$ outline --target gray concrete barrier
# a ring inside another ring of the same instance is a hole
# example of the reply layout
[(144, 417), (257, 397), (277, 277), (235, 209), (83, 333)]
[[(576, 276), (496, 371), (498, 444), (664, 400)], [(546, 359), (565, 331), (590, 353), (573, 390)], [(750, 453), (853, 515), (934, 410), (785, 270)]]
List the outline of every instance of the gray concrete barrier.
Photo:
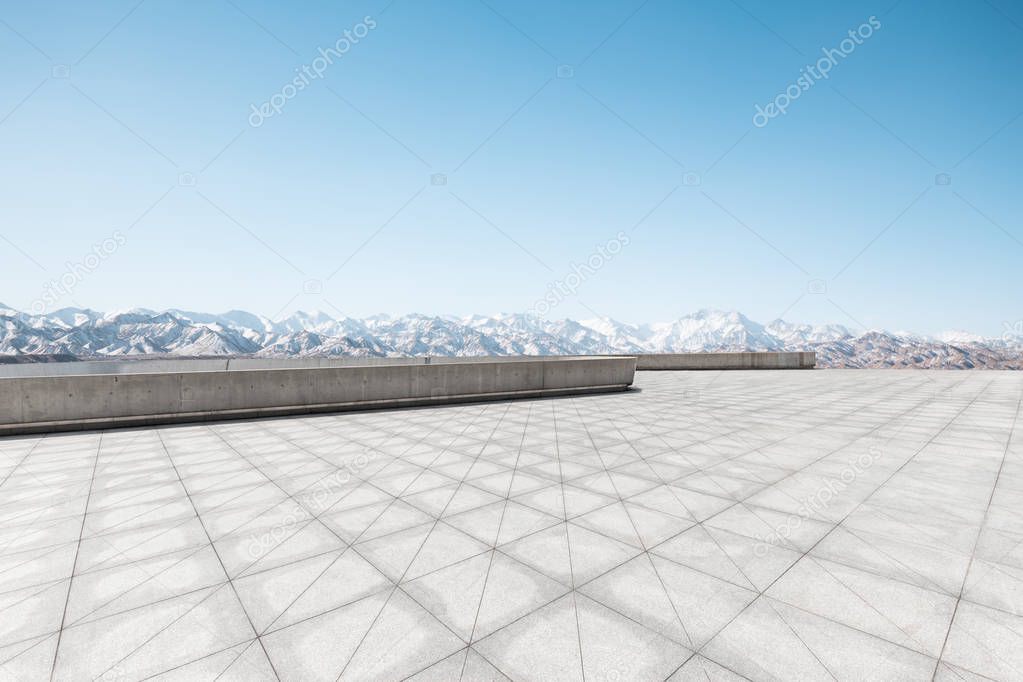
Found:
[(101, 373), (105, 368), (91, 368), (92, 373), (33, 376), (0, 376), (0, 435), (254, 417), (517, 398), (526, 398), (625, 390), (632, 384), (636, 365), (635, 356), (594, 356), (431, 362), (373, 364), (257, 369), (247, 362), (244, 369), (201, 369), (189, 371), (136, 371), (128, 373)]
[(812, 369), (816, 362), (815, 352), (708, 352), (703, 353), (653, 354), (637, 354), (636, 370), (739, 370), (762, 369)]

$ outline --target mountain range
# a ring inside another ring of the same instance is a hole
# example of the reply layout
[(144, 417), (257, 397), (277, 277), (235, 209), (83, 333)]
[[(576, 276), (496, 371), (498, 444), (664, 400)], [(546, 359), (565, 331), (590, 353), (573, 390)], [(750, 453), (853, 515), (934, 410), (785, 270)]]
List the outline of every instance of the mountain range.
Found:
[(844, 326), (795, 324), (778, 319), (764, 326), (735, 311), (703, 310), (667, 323), (634, 325), (605, 318), (578, 321), (539, 319), (523, 314), (476, 315), (461, 317), (412, 314), (395, 317), (383, 315), (362, 319), (298, 312), (276, 321), (238, 309), (217, 315), (172, 309), (161, 311), (141, 309), (107, 313), (70, 307), (39, 315), (22, 312), (0, 305), (0, 357), (10, 361), (52, 358), (148, 357), (166, 355), (185, 357), (221, 356), (286, 357), (339, 356), (369, 357), (410, 356), (560, 355), (716, 351), (817, 351), (818, 367), (847, 368), (958, 368), (1023, 369), (1023, 334), (1018, 329), (999, 338), (985, 338), (959, 331), (930, 336), (877, 330), (855, 333)]

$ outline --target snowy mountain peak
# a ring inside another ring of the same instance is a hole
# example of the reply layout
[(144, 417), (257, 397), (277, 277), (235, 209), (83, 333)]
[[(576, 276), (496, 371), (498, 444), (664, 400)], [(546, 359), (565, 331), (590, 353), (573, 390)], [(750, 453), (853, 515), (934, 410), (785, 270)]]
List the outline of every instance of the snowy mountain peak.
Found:
[(170, 309), (160, 312), (139, 308), (105, 314), (87, 309), (67, 308), (40, 316), (0, 307), (0, 355), (59, 354), (83, 357), (149, 355), (353, 356), (374, 357), (418, 355), (453, 356), (585, 354), (723, 351), (816, 350), (819, 366), (862, 367), (1023, 367), (1023, 336), (987, 339), (963, 332), (949, 332), (930, 338), (908, 333), (877, 330), (856, 334), (839, 324), (811, 325), (775, 320), (765, 326), (736, 311), (703, 309), (667, 323), (635, 325), (608, 318), (547, 320), (520, 313), (502, 313), (494, 315), (444, 316), (413, 314), (397, 317), (379, 315), (363, 319), (334, 317), (321, 311), (298, 311), (276, 321), (241, 310), (215, 314)]

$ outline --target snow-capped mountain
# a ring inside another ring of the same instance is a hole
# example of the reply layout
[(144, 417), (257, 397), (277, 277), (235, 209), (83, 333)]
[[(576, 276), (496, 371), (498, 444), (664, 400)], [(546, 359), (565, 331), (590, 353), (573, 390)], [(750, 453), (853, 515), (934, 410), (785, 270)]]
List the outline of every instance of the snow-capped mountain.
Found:
[(709, 349), (733, 351), (752, 350), (781, 350), (785, 347), (781, 340), (769, 333), (765, 327), (736, 312), (725, 312), (710, 310), (701, 310), (696, 313), (679, 319), (669, 324), (655, 327), (654, 332), (646, 345), (661, 349), (665, 352), (696, 352)]
[(245, 355), (258, 357), (319, 356), (386, 357), (417, 355), (452, 356), (591, 354), (723, 351), (812, 350), (818, 353), (818, 367), (1023, 368), (1023, 335), (1009, 334), (990, 340), (960, 330), (927, 337), (905, 332), (868, 331), (859, 335), (840, 325), (807, 325), (775, 320), (764, 326), (735, 311), (702, 310), (667, 323), (634, 325), (607, 318), (546, 320), (522, 314), (459, 317), (412, 314), (398, 317), (379, 315), (364, 319), (336, 318), (321, 312), (297, 312), (276, 321), (241, 310), (215, 314), (177, 310), (155, 311), (141, 308), (106, 313), (70, 307), (42, 315), (21, 312), (0, 304), (0, 358), (39, 356), (81, 357), (174, 355), (179, 356)]

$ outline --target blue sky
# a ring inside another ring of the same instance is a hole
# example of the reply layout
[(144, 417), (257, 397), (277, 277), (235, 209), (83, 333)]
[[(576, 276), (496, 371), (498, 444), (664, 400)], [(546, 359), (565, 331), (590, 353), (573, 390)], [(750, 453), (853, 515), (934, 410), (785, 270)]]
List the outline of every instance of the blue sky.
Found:
[[(65, 277), (70, 285), (45, 306), (185, 308), (217, 312), (237, 307), (272, 316), (302, 308), (356, 316), (386, 313), (460, 314), (524, 311), (621, 231), (630, 243), (584, 278), (548, 315), (663, 322), (703, 307), (737, 309), (757, 320), (785, 319), (928, 332), (959, 328), (994, 336), (1023, 315), (1020, 151), (1023, 144), (1023, 7), (1007, 1), (782, 3), (753, 0), (570, 2), (488, 0), (278, 3), (237, 0), (129, 2), (0, 3), (0, 204), (0, 302), (23, 310), (40, 304), (49, 282)], [(753, 115), (873, 16), (880, 25), (778, 115), (757, 128)], [(268, 101), (347, 31), (363, 36), (257, 128), (250, 125), (251, 107)], [(101, 243), (116, 234), (124, 242), (106, 253)], [(80, 267), (98, 244), (103, 255)]]

